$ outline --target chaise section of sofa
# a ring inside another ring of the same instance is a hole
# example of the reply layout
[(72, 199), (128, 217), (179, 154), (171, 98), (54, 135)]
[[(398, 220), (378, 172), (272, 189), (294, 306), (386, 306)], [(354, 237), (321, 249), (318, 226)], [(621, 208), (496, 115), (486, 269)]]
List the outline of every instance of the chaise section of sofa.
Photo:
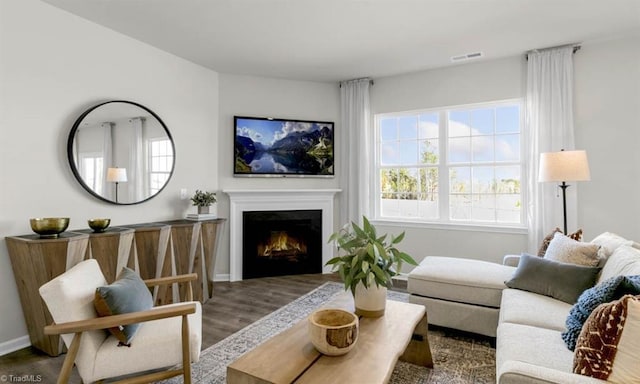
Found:
[(433, 324), (480, 334), (495, 337), (503, 291), (506, 287), (503, 282), (511, 277), (516, 268), (493, 263), (476, 260), (448, 257), (428, 256), (409, 274), (407, 290), (410, 294), (409, 302), (423, 305), (427, 308), (429, 324)]

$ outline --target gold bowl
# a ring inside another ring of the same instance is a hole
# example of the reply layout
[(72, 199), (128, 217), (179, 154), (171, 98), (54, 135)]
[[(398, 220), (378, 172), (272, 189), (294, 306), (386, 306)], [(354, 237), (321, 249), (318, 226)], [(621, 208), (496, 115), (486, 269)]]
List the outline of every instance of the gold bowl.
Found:
[(69, 224), (70, 220), (69, 218), (33, 218), (29, 220), (32, 229), (35, 233), (39, 234), (41, 238), (57, 238), (60, 233), (64, 232), (67, 228)]
[(308, 333), (312, 343), (318, 351), (325, 355), (334, 356), (342, 355), (348, 353), (355, 345), (358, 338), (359, 328), (359, 319), (355, 314), (341, 309), (320, 309), (312, 313), (308, 319)]
[(98, 218), (94, 219), (89, 219), (88, 222), (88, 226), (96, 232), (104, 232), (104, 231), (110, 224), (110, 219), (106, 218)]

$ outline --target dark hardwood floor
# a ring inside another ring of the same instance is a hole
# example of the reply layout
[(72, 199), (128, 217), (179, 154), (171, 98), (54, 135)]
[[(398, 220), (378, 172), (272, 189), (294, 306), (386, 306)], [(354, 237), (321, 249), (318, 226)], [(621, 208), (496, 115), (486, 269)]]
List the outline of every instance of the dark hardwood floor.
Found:
[[(225, 282), (214, 283), (214, 295), (203, 307), (203, 337), (202, 350), (210, 346), (321, 285), (327, 281), (340, 281), (338, 275), (326, 274), (316, 274), (252, 279), (233, 283)], [(13, 382), (27, 382), (54, 383), (65, 356), (51, 357), (30, 347), (0, 357), (0, 379), (4, 382), (11, 382), (10, 376), (14, 376)], [(407, 286), (402, 281), (394, 284), (398, 290), (404, 290)], [(75, 369), (70, 382), (81, 383)]]

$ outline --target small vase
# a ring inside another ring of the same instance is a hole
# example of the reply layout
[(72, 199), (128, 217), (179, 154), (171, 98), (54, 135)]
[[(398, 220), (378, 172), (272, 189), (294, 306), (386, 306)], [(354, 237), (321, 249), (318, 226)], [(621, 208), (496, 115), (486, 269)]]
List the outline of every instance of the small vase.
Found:
[(209, 206), (198, 206), (198, 214), (209, 214)]
[(385, 311), (386, 304), (387, 288), (383, 286), (378, 286), (374, 283), (367, 288), (366, 289), (362, 283), (358, 283), (355, 290), (354, 300), (355, 306), (355, 313), (360, 316), (374, 318), (383, 316)]

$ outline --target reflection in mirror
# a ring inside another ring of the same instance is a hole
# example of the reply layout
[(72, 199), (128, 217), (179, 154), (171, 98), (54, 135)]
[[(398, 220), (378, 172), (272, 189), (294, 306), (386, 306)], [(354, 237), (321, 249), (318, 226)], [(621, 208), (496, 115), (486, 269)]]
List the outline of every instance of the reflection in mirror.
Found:
[(174, 153), (174, 144), (168, 129), (157, 115), (142, 105), (126, 101), (110, 101), (90, 108), (77, 119), (70, 133), (67, 145), (68, 158), (74, 175), (85, 189), (100, 199), (117, 204), (136, 204), (151, 198), (161, 191), (167, 184), (173, 172), (175, 160)]

